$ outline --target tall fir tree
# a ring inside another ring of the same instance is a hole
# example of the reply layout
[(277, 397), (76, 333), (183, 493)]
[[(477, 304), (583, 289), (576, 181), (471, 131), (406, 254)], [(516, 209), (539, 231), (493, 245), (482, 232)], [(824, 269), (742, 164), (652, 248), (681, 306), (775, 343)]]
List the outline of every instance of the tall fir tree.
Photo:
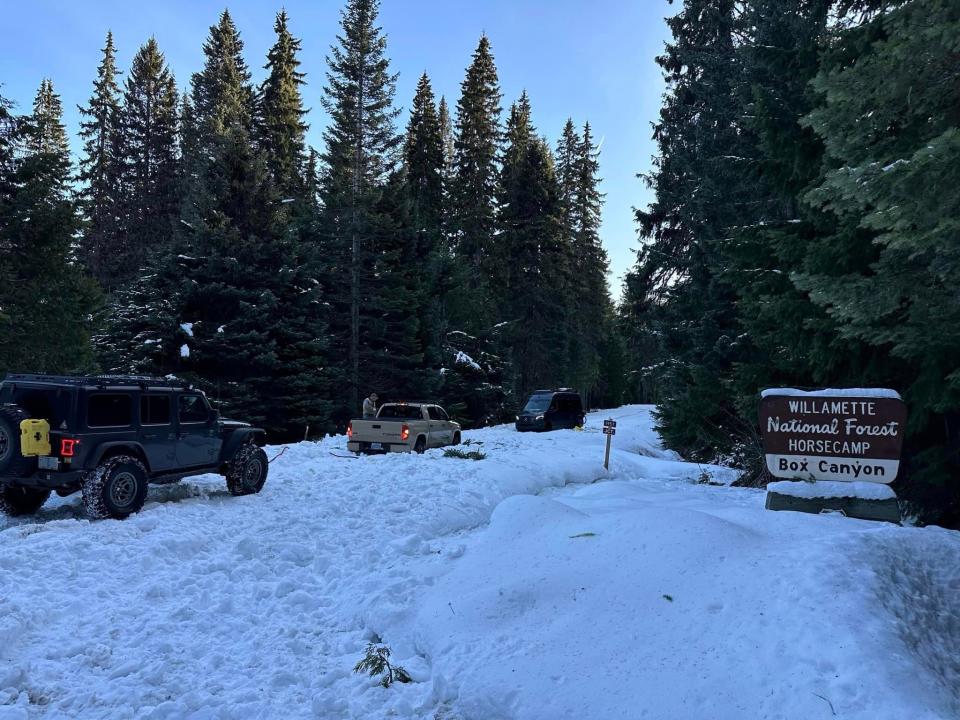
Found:
[(453, 205), (453, 193), (455, 173), (455, 137), (452, 118), (445, 97), (441, 96), (437, 112), (438, 120), (441, 136), (441, 145), (443, 153), (443, 170), (442, 174), (443, 186), (443, 222), (445, 242), (451, 255), (456, 251), (455, 234), (455, 215)]
[(525, 92), (511, 107), (506, 130), (507, 145), (504, 149), (498, 196), (499, 207), (497, 240), (487, 261), (497, 274), (495, 289), (498, 298), (499, 315), (507, 325), (505, 341), (509, 353), (511, 385), (516, 397), (521, 398), (537, 387), (557, 386), (565, 381), (571, 338), (568, 322), (570, 302), (569, 285), (571, 266), (571, 246), (562, 229), (560, 193), (552, 152), (546, 142), (537, 136), (532, 124), (529, 100)]
[(445, 173), (443, 131), (428, 76), (424, 72), (418, 83), (407, 126), (403, 156), (408, 218), (414, 250), (414, 261), (420, 270), (416, 274), (417, 294), (410, 298), (410, 308), (416, 308), (420, 318), (420, 343), (424, 349), (424, 365), (438, 370), (442, 361), (442, 347), (446, 326), (446, 300), (451, 288), (450, 284), (452, 265), (444, 239), (444, 177)]
[(125, 243), (112, 259), (110, 265), (112, 279), (108, 286), (112, 289), (133, 279), (152, 253), (164, 251), (171, 246), (178, 223), (179, 158), (178, 153), (178, 95), (174, 78), (155, 39), (151, 37), (134, 56), (125, 85), (122, 118), (123, 143), (126, 165), (124, 172), (125, 200)]
[(80, 244), (81, 258), (87, 270), (103, 288), (112, 288), (117, 278), (115, 261), (123, 255), (125, 243), (124, 224), (124, 167), (123, 122), (120, 91), (117, 81), (120, 72), (116, 65), (116, 51), (112, 33), (108, 32), (92, 95), (87, 105), (79, 109), (83, 118), (80, 125), (80, 135), (83, 142), (83, 152), (79, 165), (78, 179), (81, 183), (80, 206), (84, 221), (83, 232)]
[(489, 39), (482, 35), (461, 87), (461, 96), (457, 105), (454, 148), (454, 176), (451, 191), (451, 201), (458, 256), (465, 265), (458, 301), (453, 307), (455, 323), (475, 332), (485, 332), (491, 322), (488, 306), (490, 299), (487, 284), (489, 276), (488, 258), (489, 246), (493, 240), (496, 224), (496, 197), (498, 177), (497, 159), (502, 137), (500, 118), (502, 97)]
[(957, 289), (960, 285), (960, 252), (957, 241), (957, 220), (960, 206), (960, 68), (960, 8), (949, 0), (921, 0), (914, 2), (895, 2), (861, 12), (841, 28), (813, 84), (823, 101), (804, 121), (825, 145), (825, 173), (805, 197), (810, 205), (835, 219), (835, 230), (810, 243), (793, 280), (839, 327), (839, 336), (854, 347), (868, 346), (871, 378), (901, 390), (909, 407), (907, 447), (911, 480), (897, 487), (902, 498), (919, 501), (926, 507), (925, 518), (960, 523), (960, 495), (954, 482), (960, 465), (960, 343)]
[(91, 319), (99, 296), (95, 284), (83, 275), (73, 253), (73, 239), (78, 227), (78, 218), (73, 197), (71, 163), (66, 131), (62, 119), (62, 103), (48, 78), (40, 86), (30, 116), (16, 123), (2, 122), (7, 133), (0, 157), (5, 178), (0, 187), (0, 245), (4, 252), (2, 272), (5, 281), (0, 287), (0, 371), (73, 372), (92, 369), (92, 351), (89, 340)]
[(568, 118), (564, 126), (558, 141), (555, 155), (556, 159), (556, 167), (564, 232), (571, 238), (577, 227), (577, 223), (574, 214), (576, 202), (577, 176), (577, 165), (581, 141), (572, 119)]
[(392, 107), (396, 76), (390, 72), (385, 37), (376, 23), (380, 3), (375, 0), (349, 0), (341, 15), (341, 32), (327, 59), (329, 67), (323, 102), (332, 120), (325, 131), (324, 169), (321, 184), (324, 242), (329, 261), (332, 336), (347, 339), (335, 347), (334, 356), (344, 359), (340, 386), (344, 388), (336, 411), (341, 423), (359, 411), (360, 396), (376, 389), (384, 397), (411, 391), (404, 375), (423, 364), (415, 317), (404, 313), (402, 298), (390, 293), (391, 285), (406, 285), (403, 250), (397, 247), (396, 214), (403, 209), (394, 176), (402, 141), (394, 126), (398, 111)]
[[(647, 181), (656, 197), (648, 209), (637, 213), (641, 236), (647, 241), (639, 252), (638, 265), (626, 287), (647, 297), (626, 297), (628, 307), (645, 309), (632, 319), (631, 334), (655, 336), (659, 347), (658, 358), (635, 359), (637, 366), (656, 369), (659, 428), (668, 445), (696, 459), (709, 459), (730, 452), (733, 436), (742, 429), (731, 423), (734, 402), (721, 380), (738, 357), (735, 295), (720, 275), (722, 250), (729, 228), (743, 222), (744, 205), (749, 201), (743, 161), (745, 140), (738, 126), (740, 113), (734, 86), (740, 71), (734, 38), (738, 30), (735, 0), (684, 0), (681, 10), (667, 21), (674, 38), (657, 62), (663, 69), (669, 89), (654, 133), (660, 151)], [(645, 341), (634, 338), (632, 344), (639, 347)]]
[(268, 331), (276, 350), (277, 361), (270, 390), (272, 412), (266, 421), (289, 437), (303, 428), (312, 428), (314, 434), (329, 430), (330, 390), (327, 323), (328, 317), (324, 300), (322, 250), (319, 244), (316, 154), (307, 157), (305, 135), (307, 129), (301, 91), (305, 75), (298, 71), (300, 42), (290, 34), (287, 14), (282, 10), (277, 16), (274, 28), (277, 38), (267, 57), (268, 77), (260, 88), (256, 118), (257, 146), (264, 156), (279, 206), (276, 210), (277, 235), (272, 240), (271, 249), (279, 269), (273, 291), (276, 297), (276, 317)]
[[(794, 285), (789, 274), (799, 267), (806, 247), (822, 234), (831, 234), (832, 219), (800, 201), (806, 187), (820, 175), (823, 159), (823, 143), (799, 121), (816, 102), (810, 83), (818, 69), (820, 53), (825, 41), (832, 0), (754, 0), (746, 6), (741, 23), (745, 30), (745, 40), (738, 50), (743, 64), (736, 92), (741, 105), (742, 131), (752, 141), (745, 152), (745, 175), (751, 179), (752, 208), (731, 231), (722, 256), (727, 285), (737, 293), (740, 351), (728, 381), (742, 426), (752, 426), (758, 391), (771, 386), (857, 385), (869, 376), (861, 350), (839, 339), (836, 324), (810, 302), (809, 297)], [(736, 452), (752, 477), (762, 480), (768, 477), (760, 446), (755, 442), (744, 442)]]
[(274, 28), (277, 37), (268, 54), (265, 68), (269, 73), (261, 86), (258, 99), (257, 128), (257, 138), (260, 145), (267, 153), (267, 160), (274, 185), (283, 198), (298, 199), (304, 192), (305, 133), (309, 126), (303, 121), (306, 114), (301, 95), (301, 88), (305, 83), (305, 74), (299, 71), (300, 62), (297, 56), (302, 43), (289, 32), (287, 13), (282, 10), (276, 17)]
[[(581, 137), (575, 146), (572, 209), (569, 213), (573, 223), (572, 244), (573, 270), (572, 286), (575, 290), (572, 307), (574, 345), (571, 349), (571, 371), (574, 380), (588, 398), (596, 394), (598, 403), (604, 393), (595, 390), (603, 377), (618, 369), (603, 366), (604, 354), (617, 352), (614, 337), (616, 330), (612, 322), (613, 310), (607, 286), (608, 258), (601, 242), (600, 231), (603, 197), (599, 189), (599, 151), (594, 141), (590, 123), (585, 123)], [(613, 383), (608, 377), (603, 382), (608, 389)], [(620, 361), (606, 356), (607, 361), (616, 362)]]

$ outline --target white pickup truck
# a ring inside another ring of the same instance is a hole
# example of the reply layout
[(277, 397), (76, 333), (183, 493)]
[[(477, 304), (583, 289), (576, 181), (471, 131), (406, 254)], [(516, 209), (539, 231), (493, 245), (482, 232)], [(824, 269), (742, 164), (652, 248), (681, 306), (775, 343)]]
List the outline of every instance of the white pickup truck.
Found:
[(352, 420), (347, 429), (348, 450), (355, 453), (417, 452), (421, 453), (430, 448), (459, 444), (461, 440), (461, 426), (452, 420), (439, 405), (412, 403), (387, 403), (380, 408), (376, 418), (358, 419)]

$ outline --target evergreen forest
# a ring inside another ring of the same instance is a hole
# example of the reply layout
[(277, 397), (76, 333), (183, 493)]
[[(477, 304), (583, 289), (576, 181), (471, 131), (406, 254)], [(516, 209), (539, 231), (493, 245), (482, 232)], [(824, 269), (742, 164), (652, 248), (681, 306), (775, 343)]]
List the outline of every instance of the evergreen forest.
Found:
[[(117, 42), (138, 41), (106, 35), (77, 138), (68, 137), (56, 85), (43, 79), (31, 107), (15, 107), (0, 89), (0, 372), (173, 374), (203, 389), (222, 412), (264, 426), (275, 443), (342, 430), (365, 398), (439, 402), (468, 427), (509, 421), (532, 389), (566, 386), (578, 389), (592, 408), (654, 402), (664, 443), (690, 460), (728, 463), (743, 470), (743, 484), (766, 483), (757, 425), (758, 392), (764, 388), (887, 387), (900, 391), (910, 409), (904, 473), (896, 489), (922, 521), (960, 524), (960, 5), (954, 0), (674, 0), (668, 24), (672, 38), (658, 58), (665, 85), (643, 89), (663, 97), (659, 118), (635, 118), (636, 133), (653, 134), (658, 152), (642, 177), (654, 200), (636, 208), (637, 263), (611, 295), (600, 229), (604, 199), (599, 144), (591, 124), (537, 128), (534, 97), (501, 94), (493, 39), (481, 34), (456, 97), (438, 97), (425, 72), (412, 98), (399, 98), (377, 0), (346, 0), (323, 78), (306, 78), (300, 67), (301, 40), (285, 10), (276, 14), (273, 45), (264, 59), (245, 56), (242, 33), (226, 9), (209, 29), (196, 73), (175, 78), (156, 39), (146, 39), (127, 68), (117, 67)], [(307, 144), (307, 106), (320, 103), (329, 118), (318, 147)], [(265, 67), (265, 80), (254, 84), (249, 63)]]

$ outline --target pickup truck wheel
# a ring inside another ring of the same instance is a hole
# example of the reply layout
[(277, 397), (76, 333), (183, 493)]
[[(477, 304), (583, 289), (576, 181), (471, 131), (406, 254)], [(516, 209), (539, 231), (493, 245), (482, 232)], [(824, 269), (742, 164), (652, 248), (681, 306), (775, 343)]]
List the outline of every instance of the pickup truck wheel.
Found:
[(453, 441), (452, 444), (455, 445), (460, 445), (461, 443), (461, 434), (458, 432), (456, 432), (453, 437)]
[(88, 516), (93, 519), (113, 518), (122, 519), (139, 511), (145, 502), (148, 489), (147, 471), (143, 464), (135, 457), (122, 455), (108, 458), (82, 480), (82, 492), (83, 504)]
[(29, 419), (29, 415), (21, 408), (15, 405), (2, 405), (0, 409), (0, 475), (11, 477), (24, 477), (32, 473), (36, 462), (36, 458), (22, 456), (20, 449), (20, 423), (24, 420)]
[(426, 439), (422, 436), (418, 438), (413, 449), (415, 453), (419, 454), (423, 454), (426, 449)]
[(0, 512), (10, 516), (19, 516), (32, 515), (43, 505), (50, 495), (50, 491), (26, 487), (4, 486), (0, 490)]
[(259, 493), (264, 485), (268, 471), (268, 459), (264, 450), (256, 445), (248, 442), (239, 449), (229, 464), (225, 476), (228, 489), (232, 495), (238, 496)]

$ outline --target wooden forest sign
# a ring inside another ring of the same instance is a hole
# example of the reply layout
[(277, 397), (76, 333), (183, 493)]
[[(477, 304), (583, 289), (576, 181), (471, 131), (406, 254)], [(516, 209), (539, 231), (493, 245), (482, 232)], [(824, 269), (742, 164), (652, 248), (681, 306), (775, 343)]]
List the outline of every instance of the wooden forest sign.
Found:
[(759, 411), (762, 440), (767, 469), (775, 477), (786, 479), (877, 482), (890, 484), (898, 475), (907, 414), (906, 406), (895, 391), (882, 389), (826, 390), (807, 392), (790, 389), (763, 390)]

